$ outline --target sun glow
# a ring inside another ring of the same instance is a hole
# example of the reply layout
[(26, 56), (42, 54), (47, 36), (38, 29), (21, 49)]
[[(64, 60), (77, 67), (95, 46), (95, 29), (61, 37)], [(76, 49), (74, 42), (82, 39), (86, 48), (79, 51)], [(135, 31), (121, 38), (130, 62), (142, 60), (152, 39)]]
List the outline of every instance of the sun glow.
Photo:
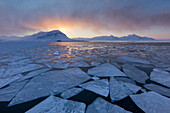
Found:
[[(97, 24), (94, 28), (87, 20), (83, 21), (78, 20), (74, 20), (67, 18), (56, 19), (50, 18), (43, 19), (37, 22), (29, 24), (23, 25), (26, 27), (30, 29), (32, 29), (37, 32), (42, 31), (46, 31), (59, 30), (64, 33), (70, 38), (80, 37), (89, 38), (96, 36), (107, 35), (121, 36), (128, 35), (129, 31), (128, 33), (124, 32), (112, 31), (113, 30), (104, 29), (100, 29), (101, 26), (97, 26)], [(31, 32), (30, 34), (32, 34)]]

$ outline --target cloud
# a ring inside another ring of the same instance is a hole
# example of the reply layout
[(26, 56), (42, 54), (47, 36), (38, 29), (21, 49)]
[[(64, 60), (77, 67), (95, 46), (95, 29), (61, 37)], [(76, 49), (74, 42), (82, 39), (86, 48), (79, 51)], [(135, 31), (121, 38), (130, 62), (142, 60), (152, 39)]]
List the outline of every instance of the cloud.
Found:
[(81, 29), (91, 29), (95, 32), (102, 32), (102, 30), (107, 30), (117, 32), (124, 32), (122, 31), (131, 32), (138, 32), (144, 30), (150, 29), (159, 26), (169, 28), (170, 26), (170, 1), (166, 0), (155, 0), (153, 1), (143, 0), (138, 1), (136, 0), (79, 0), (31, 0), (27, 1), (19, 0), (4, 0), (0, 2), (0, 35), (7, 35), (20, 34), (42, 30), (47, 30), (64, 27), (71, 28), (79, 27)]

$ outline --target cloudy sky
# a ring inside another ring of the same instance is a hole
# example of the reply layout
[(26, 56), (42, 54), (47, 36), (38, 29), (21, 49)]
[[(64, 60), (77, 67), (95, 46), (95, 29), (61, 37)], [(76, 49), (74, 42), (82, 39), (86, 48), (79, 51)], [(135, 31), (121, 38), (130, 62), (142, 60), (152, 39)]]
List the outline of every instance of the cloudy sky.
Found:
[(71, 38), (78, 37), (91, 37), (101, 35), (109, 35), (122, 36), (130, 34), (137, 34), (143, 36), (147, 36), (152, 37), (158, 39), (170, 39), (170, 0), (0, 0), (0, 35), (16, 35), (21, 36), (34, 33), (41, 31), (60, 30), (65, 33)]

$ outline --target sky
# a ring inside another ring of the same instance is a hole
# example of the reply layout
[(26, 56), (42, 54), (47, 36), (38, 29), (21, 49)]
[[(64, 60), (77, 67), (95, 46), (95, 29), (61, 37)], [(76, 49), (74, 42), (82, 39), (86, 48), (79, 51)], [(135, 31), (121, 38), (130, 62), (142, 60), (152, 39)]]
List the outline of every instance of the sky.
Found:
[(21, 36), (32, 34), (40, 31), (44, 31), (59, 30), (66, 34), (70, 38), (78, 37), (82, 37), (86, 38), (91, 37), (103, 35), (107, 35), (122, 36), (130, 34), (134, 34), (151, 37), (157, 39), (170, 39), (170, 0), (0, 0), (0, 36), (5, 35), (10, 36), (14, 35)]

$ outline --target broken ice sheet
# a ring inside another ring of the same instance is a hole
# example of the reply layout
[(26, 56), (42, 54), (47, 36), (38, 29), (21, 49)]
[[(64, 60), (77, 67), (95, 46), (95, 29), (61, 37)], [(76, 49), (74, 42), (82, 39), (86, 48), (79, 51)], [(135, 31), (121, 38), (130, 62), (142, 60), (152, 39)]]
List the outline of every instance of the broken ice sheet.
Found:
[(46, 63), (43, 65), (45, 65), (50, 68), (64, 69), (68, 68), (69, 63), (56, 63), (58, 64), (54, 63)]
[(143, 85), (148, 78), (149, 80), (149, 78), (145, 72), (141, 70), (136, 68), (136, 67), (133, 66), (128, 64), (125, 64), (121, 67), (123, 67), (123, 70), (126, 75), (130, 78), (140, 83), (143, 83)]
[(125, 82), (121, 82), (123, 85), (130, 89), (133, 93), (137, 93), (141, 88), (140, 86), (134, 85), (135, 84)]
[(98, 62), (92, 61), (91, 64), (91, 66), (97, 66), (101, 64), (102, 63)]
[(50, 70), (49, 68), (44, 68), (46, 69), (41, 69), (32, 71), (20, 78), (22, 80), (28, 79), (36, 76), (40, 74)]
[(103, 77), (118, 76), (126, 76), (126, 75), (114, 66), (113, 65), (109, 63), (104, 63), (106, 64), (103, 64), (88, 70), (88, 74), (93, 75), (99, 77)]
[(22, 76), (23, 75), (19, 74), (14, 76), (4, 78), (0, 78), (0, 88), (1, 88), (16, 80), (22, 77)]
[(168, 88), (167, 88), (154, 84), (150, 83), (152, 84), (148, 84), (144, 85), (145, 88), (150, 90), (153, 91), (154, 91), (165, 96), (170, 97), (170, 89)]
[(63, 70), (51, 71), (44, 73), (31, 79), (20, 91), (12, 100), (9, 105), (10, 106), (18, 104), (29, 101), (42, 97), (48, 96), (52, 91), (54, 94), (58, 94), (82, 83), (90, 79), (91, 77), (86, 74), (86, 73), (82, 71), (78, 68), (73, 68), (71, 69)]
[(28, 65), (20, 67), (11, 67), (8, 69), (1, 71), (0, 72), (0, 78), (7, 77), (18, 74), (25, 72), (27, 72), (33, 70), (39, 69), (45, 67), (37, 64), (28, 64)]
[(29, 110), (25, 112), (28, 113), (83, 113), (85, 112), (85, 108), (87, 106), (83, 103), (78, 102), (69, 100), (62, 99), (57, 97), (51, 96), (49, 97)]
[(6, 58), (2, 60), (0, 60), (0, 62), (10, 62), (23, 59), (28, 58), (25, 56), (20, 56), (14, 55), (16, 56), (13, 56)]
[(87, 113), (132, 113), (128, 111), (127, 111), (124, 109), (116, 105), (110, 103), (106, 101), (100, 97), (97, 98), (97, 99), (93, 101), (90, 105), (88, 105), (86, 112)]
[(135, 81), (129, 78), (125, 77), (114, 77), (116, 80), (129, 83), (136, 84)]
[(151, 80), (166, 86), (169, 87), (170, 87), (170, 73), (166, 71), (164, 71), (160, 69), (156, 68), (157, 69), (153, 69), (153, 71), (151, 73), (150, 78)]
[(81, 84), (79, 86), (87, 90), (89, 90), (103, 96), (107, 97), (109, 93), (109, 83), (107, 79), (105, 79), (99, 80), (101, 79), (93, 81), (92, 81)]
[(169, 108), (170, 103), (170, 99), (159, 94), (155, 92), (151, 91), (152, 92), (141, 93), (143, 94), (130, 95), (130, 97), (136, 105), (144, 111), (144, 112), (149, 113), (168, 113), (170, 110), (170, 106)]
[(69, 67), (89, 67), (89, 64), (83, 61), (79, 62), (77, 62), (69, 64)]
[(122, 56), (118, 58), (121, 60), (123, 60), (128, 62), (132, 62), (146, 64), (150, 64), (150, 62), (146, 60), (132, 57), (128, 56)]
[(82, 91), (84, 90), (81, 88), (73, 88), (68, 90), (67, 90), (62, 93), (61, 96), (61, 97), (66, 99), (71, 97), (81, 92)]
[(115, 79), (113, 78), (115, 77), (110, 77), (110, 97), (113, 102), (116, 101), (118, 101), (132, 94), (134, 93), (130, 90), (130, 89), (125, 86), (120, 82)]
[(33, 61), (29, 59), (23, 59), (21, 60), (9, 63), (8, 64), (9, 67), (13, 67), (11, 66), (15, 67), (19, 67), (30, 64), (31, 63), (33, 63)]
[(16, 81), (11, 83), (11, 84), (8, 85), (10, 86), (0, 89), (0, 101), (10, 101), (20, 90), (28, 81), (29, 80), (23, 80), (25, 81), (16, 82)]

